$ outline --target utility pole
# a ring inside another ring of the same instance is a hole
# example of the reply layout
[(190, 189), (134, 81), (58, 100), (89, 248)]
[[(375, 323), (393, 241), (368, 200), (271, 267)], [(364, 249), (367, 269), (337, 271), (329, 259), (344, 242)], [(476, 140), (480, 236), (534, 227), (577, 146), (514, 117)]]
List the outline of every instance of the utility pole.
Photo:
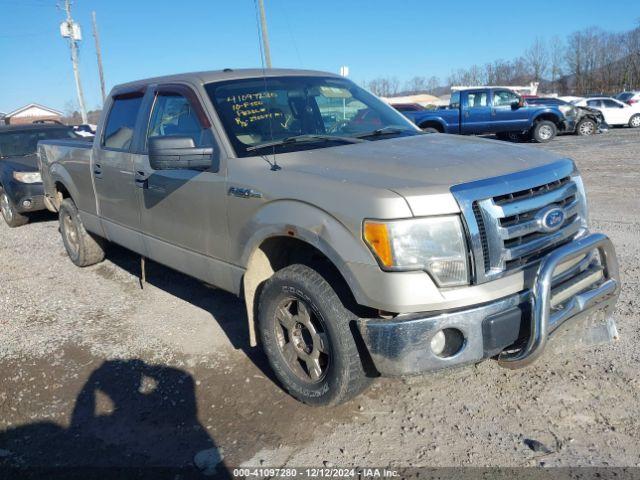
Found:
[[(61, 26), (61, 30), (63, 37), (68, 37), (71, 53), (71, 57), (80, 111), (83, 123), (88, 123), (84, 97), (81, 84), (78, 63), (78, 46), (77, 42), (81, 39), (81, 35), (79, 25), (75, 24), (71, 15), (71, 0), (65, 0), (66, 21)], [(66, 22), (66, 32), (64, 29), (64, 25)]]
[(272, 68), (270, 49), (268, 34), (266, 17), (264, 5), (264, 0), (258, 0), (260, 12), (261, 29), (262, 39), (264, 47), (265, 62), (267, 68)]
[(95, 11), (92, 11), (93, 31), (93, 35), (95, 40), (95, 44), (99, 75), (100, 81), (101, 93), (103, 106), (106, 98), (106, 95), (104, 77), (102, 62), (100, 45)]

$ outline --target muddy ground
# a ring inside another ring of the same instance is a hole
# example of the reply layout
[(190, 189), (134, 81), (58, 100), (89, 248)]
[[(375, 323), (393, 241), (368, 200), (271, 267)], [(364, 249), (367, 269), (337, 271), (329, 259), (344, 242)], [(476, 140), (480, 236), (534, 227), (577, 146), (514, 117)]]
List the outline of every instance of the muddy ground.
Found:
[(140, 289), (138, 257), (114, 246), (102, 264), (81, 270), (73, 266), (64, 252), (54, 215), (38, 214), (29, 225), (12, 230), (0, 224), (0, 465), (48, 465), (191, 466), (194, 462), (206, 469), (219, 462), (218, 471), (242, 465), (269, 466), (393, 465), (398, 466), (562, 466), (591, 465), (640, 466), (640, 252), (640, 130), (618, 129), (592, 138), (563, 137), (540, 147), (574, 158), (583, 172), (590, 202), (592, 229), (608, 233), (617, 247), (624, 287), (616, 313), (620, 339), (617, 343), (560, 355), (548, 355), (526, 370), (508, 371), (491, 362), (430, 376), (379, 380), (364, 394), (350, 403), (331, 409), (310, 408), (296, 402), (277, 386), (260, 351), (248, 348), (243, 304), (235, 297), (156, 264), (147, 264), (147, 285)]

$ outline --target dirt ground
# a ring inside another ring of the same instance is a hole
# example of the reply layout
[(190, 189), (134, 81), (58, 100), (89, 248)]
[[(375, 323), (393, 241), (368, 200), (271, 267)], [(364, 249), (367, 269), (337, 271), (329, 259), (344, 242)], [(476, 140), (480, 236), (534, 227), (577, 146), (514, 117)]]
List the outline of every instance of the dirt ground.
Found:
[(235, 297), (156, 264), (147, 264), (147, 285), (140, 289), (138, 257), (114, 246), (103, 263), (83, 270), (73, 266), (64, 252), (54, 215), (41, 214), (25, 227), (10, 229), (0, 224), (0, 466), (92, 465), (189, 467), (195, 463), (209, 474), (219, 462), (217, 473), (238, 466), (536, 466), (640, 466), (640, 252), (640, 130), (618, 129), (591, 138), (562, 137), (542, 147), (575, 159), (583, 173), (589, 197), (592, 229), (609, 233), (617, 249), (624, 286), (615, 317), (621, 338), (614, 344), (545, 357), (526, 370), (505, 371), (492, 361), (448, 372), (404, 379), (380, 379), (364, 394), (350, 403), (331, 409), (308, 408), (289, 397), (277, 386), (260, 351), (248, 348), (244, 305)]

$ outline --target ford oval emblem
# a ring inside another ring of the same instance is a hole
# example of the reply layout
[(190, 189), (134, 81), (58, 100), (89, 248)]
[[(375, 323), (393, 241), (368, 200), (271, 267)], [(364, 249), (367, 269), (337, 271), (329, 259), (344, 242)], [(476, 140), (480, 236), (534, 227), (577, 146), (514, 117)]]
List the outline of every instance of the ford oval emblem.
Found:
[(541, 219), (541, 227), (547, 232), (553, 232), (557, 230), (564, 224), (565, 218), (565, 214), (562, 208), (554, 207), (544, 213)]

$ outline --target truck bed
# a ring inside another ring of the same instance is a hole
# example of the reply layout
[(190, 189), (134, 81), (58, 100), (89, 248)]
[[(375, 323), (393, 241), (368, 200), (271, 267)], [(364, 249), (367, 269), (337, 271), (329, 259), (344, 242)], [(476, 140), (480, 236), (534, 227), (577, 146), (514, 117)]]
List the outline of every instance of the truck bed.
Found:
[[(92, 214), (96, 214), (96, 203), (92, 183), (85, 180), (92, 177), (91, 172), (92, 140), (80, 139), (58, 139), (56, 140), (43, 140), (38, 143), (38, 153), (39, 165), (45, 192), (45, 197), (50, 200), (55, 200), (55, 183), (59, 180), (68, 180), (63, 183), (79, 189), (74, 192), (69, 192), (74, 199), (79, 210)], [(48, 200), (47, 204), (57, 208), (57, 202)]]

